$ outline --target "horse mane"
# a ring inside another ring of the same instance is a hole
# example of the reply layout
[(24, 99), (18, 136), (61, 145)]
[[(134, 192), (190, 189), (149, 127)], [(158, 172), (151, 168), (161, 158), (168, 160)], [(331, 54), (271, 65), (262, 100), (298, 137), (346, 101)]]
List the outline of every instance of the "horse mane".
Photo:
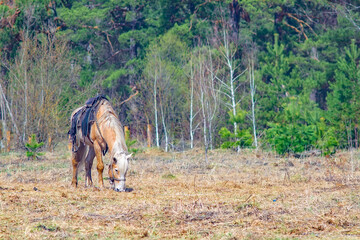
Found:
[(121, 147), (120, 151), (125, 151), (127, 154), (127, 148), (125, 140), (124, 135), (123, 127), (113, 108), (109, 102), (105, 99), (104, 98), (100, 104), (100, 108), (105, 108), (103, 111), (103, 115), (98, 119), (99, 123), (99, 125), (113, 129), (115, 132), (116, 138), (114, 146), (117, 146), (116, 141), (120, 146)]

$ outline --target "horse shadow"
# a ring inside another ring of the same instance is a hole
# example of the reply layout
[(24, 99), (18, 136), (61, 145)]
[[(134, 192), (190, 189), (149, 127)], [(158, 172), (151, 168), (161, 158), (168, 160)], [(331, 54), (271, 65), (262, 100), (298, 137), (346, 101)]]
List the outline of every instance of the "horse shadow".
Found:
[(131, 192), (135, 189), (131, 188), (127, 188), (126, 187), (125, 192)]

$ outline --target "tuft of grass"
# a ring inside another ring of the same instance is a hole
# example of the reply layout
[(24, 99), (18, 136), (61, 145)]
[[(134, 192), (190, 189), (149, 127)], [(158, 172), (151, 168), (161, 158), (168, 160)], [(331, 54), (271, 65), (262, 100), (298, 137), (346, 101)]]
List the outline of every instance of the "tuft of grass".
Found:
[(206, 169), (211, 170), (215, 168), (216, 166), (216, 164), (212, 163), (208, 164), (206, 167)]
[(166, 179), (174, 179), (177, 177), (175, 175), (171, 173), (168, 173), (161, 176), (163, 177), (161, 178)]
[(39, 223), (35, 228), (39, 230), (44, 230), (52, 232), (56, 231), (60, 231), (60, 227), (59, 227), (55, 225), (47, 225), (47, 226), (44, 224)]
[(245, 204), (241, 204), (237, 206), (235, 206), (234, 210), (237, 212), (239, 212), (245, 209), (251, 208), (254, 209), (259, 209), (259, 204), (257, 203), (243, 203)]
[(309, 180), (309, 178), (304, 176), (299, 173), (297, 173), (295, 174), (290, 177), (290, 181), (295, 183), (308, 182)]

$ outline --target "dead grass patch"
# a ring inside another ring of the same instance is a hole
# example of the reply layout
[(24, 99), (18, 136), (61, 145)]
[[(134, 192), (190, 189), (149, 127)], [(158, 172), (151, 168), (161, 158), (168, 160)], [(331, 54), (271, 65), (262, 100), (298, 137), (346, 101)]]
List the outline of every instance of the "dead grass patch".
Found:
[[(99, 191), (95, 188), (84, 188), (84, 172), (80, 172), (79, 187), (75, 189), (70, 187), (71, 177), (71, 166), (68, 153), (60, 150), (48, 154), (41, 161), (29, 161), (23, 158), (21, 154), (15, 153), (0, 156), (0, 239), (59, 239), (63, 238), (80, 239), (137, 239), (141, 238), (156, 239), (180, 238), (185, 239), (314, 239), (356, 239), (360, 237), (360, 188), (359, 153), (341, 153), (330, 160), (322, 157), (315, 157), (302, 159), (288, 158), (284, 159), (268, 153), (245, 151), (240, 154), (222, 150), (210, 151), (209, 156), (209, 164), (205, 164), (202, 151), (198, 149), (179, 153), (165, 153), (155, 149), (151, 149), (139, 154), (130, 164), (127, 186), (132, 192), (118, 193), (108, 189)], [(97, 173), (93, 168), (93, 177), (96, 183)]]

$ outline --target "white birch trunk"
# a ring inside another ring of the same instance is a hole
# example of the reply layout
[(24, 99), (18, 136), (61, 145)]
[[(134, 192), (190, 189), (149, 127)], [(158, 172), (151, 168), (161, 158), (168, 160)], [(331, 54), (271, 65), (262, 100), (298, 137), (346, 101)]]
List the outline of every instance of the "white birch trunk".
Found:
[[(232, 112), (235, 117), (237, 115), (236, 106), (235, 93), (234, 86), (233, 71), (232, 66), (230, 63), (228, 66), (230, 69), (230, 84), (231, 98), (231, 102)], [(233, 123), (234, 127), (234, 131), (235, 137), (237, 134), (237, 123), (235, 122)], [(239, 152), (239, 147), (238, 150)], [(236, 140), (238, 140), (237, 138)]]
[(193, 127), (193, 118), (194, 120), (193, 112), (193, 108), (194, 90), (194, 81), (193, 76), (194, 78), (192, 66), (192, 60), (191, 62), (191, 67), (190, 65), (191, 71), (190, 77), (191, 85), (190, 102), (190, 117), (189, 122), (190, 126), (190, 148), (193, 149), (194, 134)]
[(257, 136), (256, 132), (256, 128), (255, 111), (255, 102), (254, 98), (256, 90), (254, 72), (254, 60), (252, 59), (250, 59), (249, 69), (250, 87), (251, 98), (252, 110), (252, 122), (253, 126), (254, 144), (257, 149), (258, 147)]
[(210, 148), (212, 151), (213, 147), (213, 123), (215, 116), (217, 112), (218, 102), (218, 91), (219, 90), (215, 89), (215, 79), (213, 63), (212, 56), (210, 50), (208, 50), (209, 54), (210, 81), (210, 85), (209, 94), (212, 100), (212, 102), (208, 108), (208, 114), (209, 118), (208, 122), (209, 128), (209, 140)]
[(24, 93), (24, 97), (23, 118), (22, 135), (20, 138), (20, 140), (24, 143), (26, 140), (26, 132), (27, 118), (28, 112), (27, 114), (28, 106), (28, 101), (27, 97), (28, 85), (27, 72), (27, 68), (26, 63), (27, 65), (27, 59), (23, 59), (25, 58), (25, 53), (27, 56), (27, 52), (28, 50), (26, 44), (27, 46), (27, 39), (28, 41), (27, 35), (28, 37), (28, 32), (26, 32), (25, 38), (24, 43), (23, 41), (24, 46), (22, 50), (22, 56), (20, 64), (24, 69), (24, 87), (23, 89)]
[(204, 139), (205, 155), (205, 161), (206, 165), (208, 163), (207, 154), (208, 147), (207, 134), (207, 129), (206, 116), (205, 111), (204, 96), (204, 92), (201, 86), (201, 104), (203, 119), (203, 131)]
[(19, 138), (20, 134), (14, 117), (12, 113), (11, 109), (7, 100), (1, 84), (0, 82), (0, 95), (2, 96), (0, 96), (3, 100), (5, 104), (9, 114), (14, 127), (16, 133)]
[(209, 120), (209, 142), (210, 150), (213, 150), (213, 141), (212, 130), (213, 132), (212, 127), (212, 122), (210, 118)]
[(6, 146), (6, 134), (7, 130), (6, 119), (6, 112), (4, 100), (2, 96), (0, 94), (0, 104), (2, 120), (2, 128), (1, 145), (0, 147), (1, 149)]
[(165, 122), (165, 118), (162, 104), (160, 102), (160, 108), (162, 120), (163, 127), (165, 139), (165, 152), (168, 152), (168, 144), (169, 146), (168, 137), (167, 130)]
[(23, 132), (22, 141), (25, 142), (26, 140), (26, 128), (27, 124), (28, 108), (28, 98), (27, 93), (28, 89), (27, 76), (26, 69), (25, 72), (24, 78), (25, 82), (24, 87), (25, 85), (24, 92), (24, 117), (23, 128)]
[[(237, 114), (236, 107), (237, 101), (236, 103), (235, 89), (235, 85), (234, 87), (235, 80), (236, 80), (234, 76), (235, 66), (233, 66), (233, 56), (231, 52), (230, 54), (230, 48), (228, 39), (226, 35), (226, 33), (224, 30), (224, 42), (225, 52), (226, 64), (229, 69), (230, 73), (230, 77), (229, 82), (230, 86), (230, 96), (232, 112), (235, 117)], [(238, 141), (237, 134), (237, 124), (235, 121), (233, 124), (234, 128), (234, 132), (236, 139), (236, 141)], [(240, 149), (240, 146), (237, 146), (237, 150), (239, 153)]]
[(159, 149), (160, 146), (159, 141), (159, 132), (158, 121), (157, 104), (157, 76), (155, 73), (154, 86), (154, 105), (155, 125), (156, 141), (156, 145)]

